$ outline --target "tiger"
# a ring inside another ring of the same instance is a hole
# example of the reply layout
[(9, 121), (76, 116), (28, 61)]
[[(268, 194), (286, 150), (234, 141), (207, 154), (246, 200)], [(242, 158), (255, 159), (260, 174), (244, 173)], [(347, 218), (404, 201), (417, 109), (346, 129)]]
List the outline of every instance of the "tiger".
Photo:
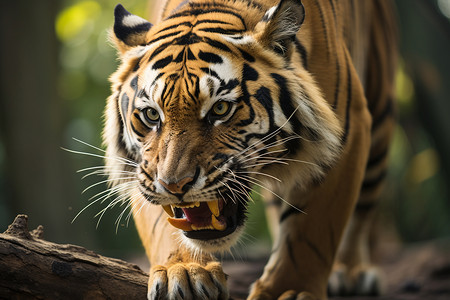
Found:
[(263, 200), (273, 243), (271, 253), (261, 277), (251, 285), (247, 299), (326, 299), (330, 295), (371, 295), (383, 292), (382, 272), (370, 261), (369, 237), (376, 205), (386, 179), (388, 151), (395, 123), (394, 82), (397, 54), (397, 36), (394, 5), (388, 0), (166, 0), (157, 3), (152, 22), (129, 12), (120, 4), (115, 7), (111, 37), (120, 61), (118, 68), (110, 77), (112, 91), (106, 103), (103, 137), (106, 153), (106, 170), (115, 190), (128, 197), (135, 224), (149, 261), (148, 299), (228, 299), (227, 276), (218, 257), (235, 245), (244, 231), (250, 203), (258, 193)]

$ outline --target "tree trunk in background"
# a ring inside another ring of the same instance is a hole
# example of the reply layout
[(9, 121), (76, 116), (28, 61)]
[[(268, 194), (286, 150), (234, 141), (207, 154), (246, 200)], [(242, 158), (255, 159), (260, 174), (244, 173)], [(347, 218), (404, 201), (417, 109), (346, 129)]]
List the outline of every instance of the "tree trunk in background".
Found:
[(48, 236), (57, 241), (67, 241), (70, 223), (73, 216), (69, 209), (73, 189), (70, 183), (71, 172), (67, 162), (63, 162), (66, 155), (60, 148), (62, 144), (61, 140), (65, 116), (64, 106), (58, 95), (58, 43), (55, 35), (54, 22), (60, 2), (56, 0), (35, 1), (23, 0), (0, 1), (0, 137), (7, 156), (4, 159), (6, 192), (0, 190), (0, 197), (9, 212), (8, 220), (18, 213), (27, 213), (33, 216), (33, 222), (45, 225)]

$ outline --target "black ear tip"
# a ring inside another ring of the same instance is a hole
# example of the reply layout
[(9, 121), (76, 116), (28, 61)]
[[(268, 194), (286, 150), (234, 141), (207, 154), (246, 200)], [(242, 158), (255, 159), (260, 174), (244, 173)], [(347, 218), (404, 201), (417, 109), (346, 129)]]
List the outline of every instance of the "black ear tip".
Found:
[(127, 15), (128, 15), (132, 14), (126, 10), (121, 4), (117, 4), (114, 10), (114, 14), (116, 19), (120, 19)]

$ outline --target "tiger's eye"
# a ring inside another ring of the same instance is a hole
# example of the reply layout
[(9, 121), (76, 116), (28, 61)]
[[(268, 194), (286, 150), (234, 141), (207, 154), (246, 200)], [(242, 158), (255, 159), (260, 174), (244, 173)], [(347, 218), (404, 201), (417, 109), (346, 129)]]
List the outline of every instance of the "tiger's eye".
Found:
[(228, 102), (224, 101), (220, 101), (216, 103), (215, 103), (212, 110), (214, 114), (218, 116), (222, 116), (226, 114), (229, 111), (230, 105)]
[(151, 122), (158, 122), (160, 118), (159, 112), (156, 109), (152, 108), (147, 108), (144, 113), (144, 115), (147, 120)]

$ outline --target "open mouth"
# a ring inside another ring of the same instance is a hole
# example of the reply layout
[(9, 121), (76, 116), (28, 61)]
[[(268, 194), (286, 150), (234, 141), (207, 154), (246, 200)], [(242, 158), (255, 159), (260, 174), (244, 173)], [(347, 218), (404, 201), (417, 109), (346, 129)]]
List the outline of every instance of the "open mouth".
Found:
[(168, 221), (171, 225), (179, 229), (183, 230), (183, 232), (188, 238), (204, 240), (208, 240), (220, 238), (228, 235), (235, 231), (237, 227), (237, 211), (239, 205), (231, 202), (225, 203), (222, 199), (205, 202), (192, 202), (188, 203), (167, 205), (163, 206), (164, 209), (169, 216)]

